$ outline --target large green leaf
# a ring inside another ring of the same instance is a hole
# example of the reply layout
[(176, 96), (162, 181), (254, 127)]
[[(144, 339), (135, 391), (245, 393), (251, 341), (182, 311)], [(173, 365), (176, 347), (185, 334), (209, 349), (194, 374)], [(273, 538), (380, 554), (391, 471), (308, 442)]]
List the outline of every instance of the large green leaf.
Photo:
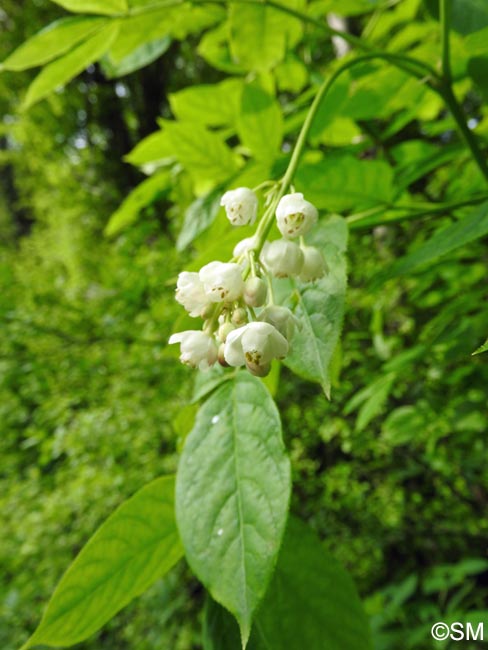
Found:
[(75, 45), (86, 38), (106, 24), (107, 19), (94, 17), (68, 17), (55, 21), (29, 39), (19, 47), (1, 64), (0, 69), (19, 71), (44, 64), (60, 56)]
[(335, 211), (353, 210), (357, 211), (383, 203), (389, 203), (394, 197), (393, 176), (393, 171), (387, 163), (380, 161), (359, 160), (348, 154), (332, 154), (315, 162), (305, 160), (299, 168), (295, 178), (297, 190), (303, 192), (307, 198), (319, 208)]
[(27, 643), (25, 648), (38, 644), (54, 646), (69, 646), (84, 640), (98, 630), (121, 609), (163, 575), (181, 558), (183, 553), (174, 518), (174, 478), (170, 476), (154, 480), (121, 505), (103, 524), (82, 550), (59, 583), (49, 603), (39, 626)]
[(136, 166), (142, 166), (150, 164), (161, 164), (165, 162), (171, 162), (174, 158), (175, 153), (171, 142), (167, 132), (160, 130), (151, 134), (139, 142), (134, 149), (125, 156), (125, 160)]
[(207, 84), (188, 87), (169, 95), (171, 108), (175, 116), (181, 121), (198, 122), (210, 126), (229, 126), (234, 124), (239, 107), (239, 102), (243, 86), (242, 78), (230, 78), (216, 84)]
[(203, 125), (195, 123), (174, 122), (166, 121), (163, 126), (176, 158), (189, 174), (197, 180), (206, 180), (214, 182), (220, 182), (226, 180), (238, 168), (236, 156), (226, 144), (220, 135), (207, 129)]
[(135, 188), (126, 198), (120, 206), (111, 216), (105, 230), (105, 235), (112, 236), (118, 233), (136, 221), (142, 209), (157, 199), (161, 193), (168, 189), (170, 182), (170, 176), (168, 172), (160, 172), (146, 179)]
[(250, 149), (256, 159), (266, 162), (271, 162), (277, 157), (283, 136), (283, 119), (280, 107), (276, 99), (265, 91), (258, 83), (254, 82), (246, 85), (242, 94), (241, 107), (237, 123), (238, 134), (243, 144)]
[[(285, 58), (286, 47), (291, 47), (300, 39), (302, 28), (299, 20), (271, 7), (241, 3), (235, 3), (230, 6), (229, 20), (230, 48), (234, 62), (249, 70), (262, 71), (268, 70)], [(303, 3), (298, 0), (283, 0), (281, 4), (294, 8), (299, 8)]]
[(291, 351), (284, 362), (292, 371), (308, 380), (320, 383), (326, 395), (330, 396), (330, 377), (329, 368), (335, 348), (338, 342), (342, 326), (347, 280), (345, 253), (347, 242), (347, 226), (345, 220), (338, 216), (334, 216), (325, 222), (320, 224), (310, 238), (310, 243), (321, 249), (329, 269), (326, 276), (313, 283), (297, 283), (297, 301), (295, 312), (301, 323), (301, 327), (297, 329), (292, 340)]
[(116, 35), (119, 28), (118, 21), (112, 21), (93, 36), (67, 54), (46, 66), (33, 81), (29, 87), (24, 102), (24, 108), (28, 108), (45, 97), (58, 87), (65, 85), (70, 80), (81, 72), (89, 65), (100, 58), (106, 52)]
[(434, 235), (410, 253), (398, 260), (389, 267), (377, 275), (374, 282), (376, 286), (389, 279), (412, 272), (465, 245), (488, 234), (488, 203), (483, 203), (468, 216), (460, 219), (454, 223), (437, 231)]
[[(451, 10), (451, 24), (453, 29), (462, 34), (469, 34), (488, 27), (488, 3), (484, 0), (450, 0), (452, 5)], [(430, 11), (437, 17), (439, 16), (439, 4), (438, 0), (425, 0)]]
[(227, 608), (238, 620), (244, 645), (249, 635), (253, 614), (264, 595), (276, 561), (286, 523), (291, 484), (289, 463), (282, 440), (280, 418), (273, 400), (260, 380), (245, 372), (241, 372), (217, 389), (199, 411), (194, 428), (187, 438), (178, 469), (176, 491), (176, 515), (188, 562), (215, 600)]
[[(264, 600), (257, 613), (248, 645), (248, 650), (368, 650), (372, 647), (367, 619), (351, 577), (323, 547), (320, 541), (310, 529), (295, 518), (290, 518), (275, 572)], [(209, 599), (206, 607), (204, 623), (204, 650), (230, 650), (238, 647), (239, 638), (236, 624), (224, 609)]]
[(126, 0), (52, 0), (52, 1), (70, 11), (77, 13), (92, 13), (106, 15), (115, 15), (126, 12), (128, 8)]
[(147, 12), (125, 18), (121, 27), (119, 35), (110, 50), (111, 59), (116, 63), (120, 62), (135, 50), (149, 42), (169, 36), (175, 39), (183, 39), (189, 34), (200, 31), (216, 22), (220, 16), (220, 8), (200, 7), (195, 7), (188, 3), (175, 6), (159, 6), (153, 3)]
[(169, 36), (164, 37), (143, 44), (118, 62), (113, 62), (109, 55), (102, 60), (102, 68), (105, 75), (109, 78), (116, 78), (127, 75), (148, 65), (154, 61), (167, 51), (172, 42)]

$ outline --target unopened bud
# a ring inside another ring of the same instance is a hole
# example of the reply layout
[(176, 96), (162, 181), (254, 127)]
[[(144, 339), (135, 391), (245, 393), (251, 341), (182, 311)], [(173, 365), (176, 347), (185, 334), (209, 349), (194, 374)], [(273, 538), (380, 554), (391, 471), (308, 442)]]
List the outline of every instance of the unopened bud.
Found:
[(299, 279), (304, 282), (309, 282), (314, 281), (324, 276), (328, 269), (320, 250), (312, 246), (302, 246), (302, 251), (304, 255), (304, 262), (301, 271), (299, 275)]
[(233, 312), (231, 319), (232, 323), (238, 326), (242, 325), (248, 322), (248, 320), (247, 313), (245, 309), (241, 307), (237, 308)]
[(235, 329), (235, 325), (230, 322), (223, 322), (225, 323), (221, 324), (218, 330), (218, 336), (219, 340), (223, 343), (225, 343), (228, 334)]
[(260, 307), (265, 303), (267, 295), (267, 287), (265, 282), (262, 278), (256, 277), (246, 279), (243, 297), (246, 304), (252, 307)]

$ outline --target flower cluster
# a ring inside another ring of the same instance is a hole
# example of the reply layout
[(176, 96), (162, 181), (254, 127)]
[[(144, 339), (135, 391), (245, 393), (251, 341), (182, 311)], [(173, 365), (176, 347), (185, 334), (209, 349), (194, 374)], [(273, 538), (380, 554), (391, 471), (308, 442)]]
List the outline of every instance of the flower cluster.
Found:
[[(187, 365), (204, 370), (218, 362), (223, 366), (246, 367), (255, 376), (264, 376), (269, 372), (272, 360), (286, 357), (298, 320), (288, 308), (273, 304), (272, 278), (297, 278), (303, 282), (314, 282), (328, 271), (320, 250), (304, 243), (303, 236), (317, 223), (318, 210), (298, 192), (282, 196), (269, 206), (259, 224), (255, 235), (240, 241), (235, 247), (231, 262), (213, 261), (201, 268), (199, 272), (183, 272), (179, 274), (176, 291), (176, 299), (192, 317), (201, 317), (204, 321), (203, 329), (186, 331), (174, 334), (169, 339), (169, 344), (180, 343), (180, 360)], [(239, 188), (226, 192), (221, 199), (221, 203), (231, 224), (238, 226), (253, 224), (257, 217), (259, 203), (255, 192), (248, 188)], [(269, 242), (264, 239), (271, 221), (274, 217), (282, 238)]]

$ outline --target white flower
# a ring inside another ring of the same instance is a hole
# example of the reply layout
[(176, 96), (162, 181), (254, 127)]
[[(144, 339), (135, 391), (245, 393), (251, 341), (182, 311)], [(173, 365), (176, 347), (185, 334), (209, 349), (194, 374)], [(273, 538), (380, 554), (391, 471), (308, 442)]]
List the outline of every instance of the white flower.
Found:
[(257, 216), (258, 200), (254, 192), (248, 188), (243, 187), (228, 191), (222, 196), (220, 205), (225, 207), (227, 217), (232, 224), (238, 226), (253, 224)]
[(233, 250), (233, 257), (238, 258), (257, 246), (257, 238), (254, 236), (240, 240), (236, 245)]
[(217, 361), (218, 350), (217, 345), (213, 337), (200, 330), (188, 330), (171, 335), (169, 340), (169, 344), (180, 343), (180, 358), (181, 362), (194, 368), (198, 368), (201, 370), (206, 370)]
[(312, 246), (302, 246), (302, 250), (304, 255), (304, 263), (301, 271), (299, 275), (299, 279), (305, 282), (314, 281), (324, 276), (327, 271), (327, 266), (320, 250)]
[(274, 358), (284, 358), (288, 351), (288, 343), (284, 336), (278, 332), (276, 328), (266, 322), (252, 322), (231, 332), (227, 336), (224, 351), (225, 361), (231, 366), (239, 367), (245, 364), (251, 369), (267, 366)]
[(303, 265), (304, 256), (299, 246), (293, 242), (283, 239), (264, 244), (261, 255), (261, 259), (267, 270), (277, 277), (281, 278), (298, 275)]
[(318, 211), (312, 204), (304, 199), (302, 193), (295, 193), (283, 196), (279, 202), (276, 211), (277, 225), (283, 237), (292, 238), (306, 234), (316, 222), (318, 217)]
[(238, 299), (242, 295), (244, 287), (244, 282), (242, 278), (242, 269), (240, 265), (233, 263), (223, 263), (218, 261), (214, 261), (204, 266), (199, 272), (199, 278), (203, 284), (206, 295), (213, 302), (231, 302)]
[(176, 293), (176, 300), (188, 311), (190, 316), (195, 317), (200, 316), (202, 312), (208, 305), (210, 301), (205, 292), (204, 286), (199, 277), (199, 274), (195, 272), (181, 272), (178, 277)]
[(260, 321), (266, 322), (272, 325), (289, 341), (291, 340), (295, 330), (299, 323), (299, 321), (289, 309), (285, 307), (274, 305), (270, 305), (262, 310), (258, 317)]

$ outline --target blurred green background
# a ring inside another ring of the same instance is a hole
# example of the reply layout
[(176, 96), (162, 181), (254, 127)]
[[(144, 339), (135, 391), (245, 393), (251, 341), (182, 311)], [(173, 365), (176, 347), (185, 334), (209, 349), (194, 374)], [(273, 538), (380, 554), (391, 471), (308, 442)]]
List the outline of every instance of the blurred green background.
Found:
[[(179, 221), (171, 218), (171, 201), (164, 192), (146, 207), (137, 223), (112, 240), (102, 235), (109, 217), (144, 176), (121, 159), (142, 139), (157, 128), (156, 117), (171, 117), (168, 94), (191, 85), (223, 78), (198, 55), (191, 36), (146, 67), (121, 79), (107, 79), (94, 64), (64, 90), (25, 113), (18, 113), (19, 98), (33, 75), (8, 73), (0, 75), (0, 289), (0, 514), (0, 648), (16, 650), (34, 628), (50, 593), (72, 558), (114, 507), (150, 479), (175, 470), (179, 444), (191, 426), (195, 408), (188, 405), (194, 377), (165, 346), (180, 311), (173, 293), (175, 276), (192, 255), (174, 252)], [(294, 471), (293, 511), (315, 528), (326, 545), (354, 576), (371, 618), (376, 650), (431, 648), (430, 627), (437, 620), (472, 620), (487, 615), (488, 563), (486, 556), (488, 486), (486, 441), (488, 368), (485, 356), (469, 356), (488, 335), (486, 293), (488, 250), (483, 239), (421, 270), (374, 289), (372, 275), (432, 232), (431, 223), (415, 222), (352, 232), (349, 247), (350, 284), (344, 332), (331, 403), (326, 401), (319, 387), (300, 381), (283, 368), (277, 397)], [(201, 589), (182, 563), (171, 574), (116, 617), (97, 638), (78, 646), (86, 650), (199, 649)], [(0, 13), (0, 59), (61, 13), (52, 3), (4, 0)], [(434, 187), (450, 179), (435, 178)]]

